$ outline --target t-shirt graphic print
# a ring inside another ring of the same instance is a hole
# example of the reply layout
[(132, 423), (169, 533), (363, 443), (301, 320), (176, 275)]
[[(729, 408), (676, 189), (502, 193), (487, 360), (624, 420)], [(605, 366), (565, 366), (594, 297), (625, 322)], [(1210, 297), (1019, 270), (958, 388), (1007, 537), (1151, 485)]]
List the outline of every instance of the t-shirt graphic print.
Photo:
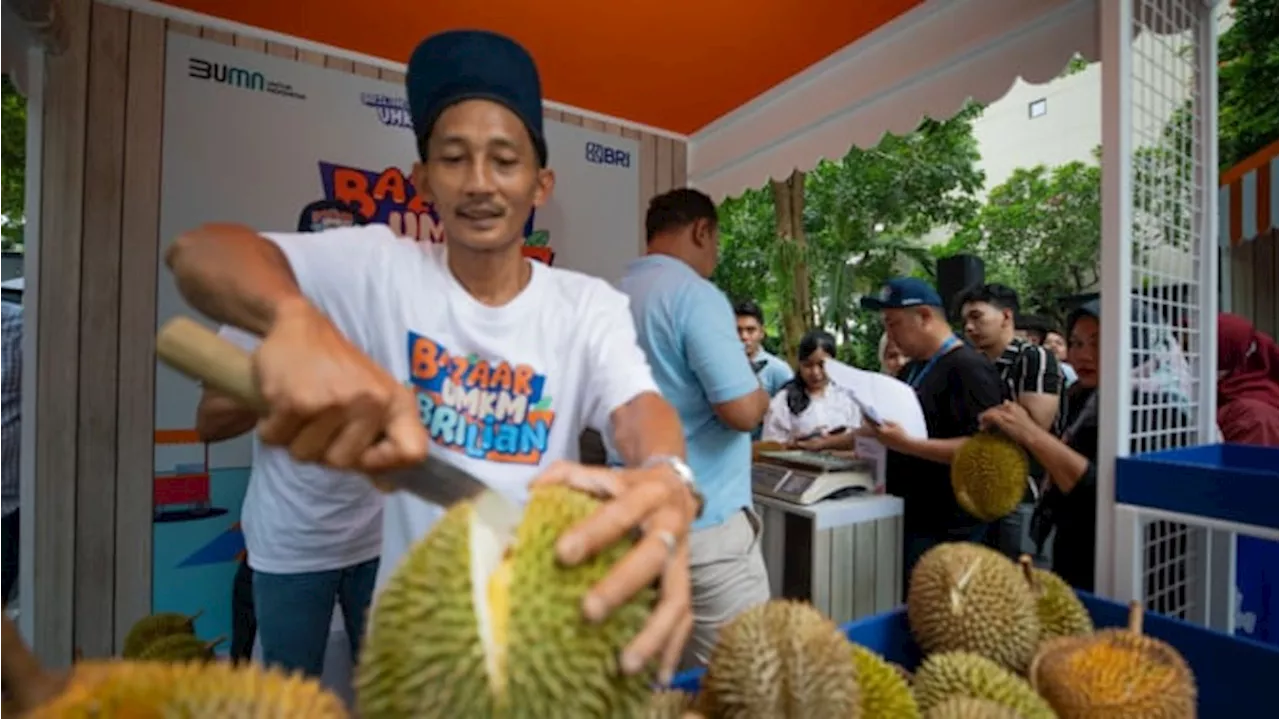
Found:
[(551, 398), (544, 394), (548, 379), (529, 365), (501, 360), (491, 361), (472, 354), (454, 354), (446, 347), (430, 338), (411, 331), (408, 338), (410, 377), (409, 386), (415, 391), (423, 424), (436, 445), (475, 459), (513, 464), (538, 465), (546, 453), (555, 416)]

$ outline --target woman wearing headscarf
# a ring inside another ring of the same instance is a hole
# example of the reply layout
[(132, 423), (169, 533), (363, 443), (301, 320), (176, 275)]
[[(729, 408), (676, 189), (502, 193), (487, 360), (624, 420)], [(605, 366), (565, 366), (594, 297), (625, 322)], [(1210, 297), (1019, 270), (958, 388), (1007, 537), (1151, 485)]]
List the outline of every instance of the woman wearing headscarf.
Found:
[(1249, 320), (1234, 314), (1220, 313), (1218, 320), (1218, 396), (1217, 419), (1224, 441), (1232, 443), (1272, 446), (1280, 445), (1280, 363), (1276, 342), (1269, 336), (1257, 330)]
[[(1079, 377), (1065, 395), (1065, 431), (1058, 437), (1041, 428), (1018, 403), (1007, 402), (982, 414), (983, 427), (995, 427), (1027, 449), (1045, 469), (1047, 482), (1032, 522), (1032, 535), (1042, 545), (1052, 529), (1057, 528), (1052, 549), (1052, 570), (1074, 587), (1092, 592), (1094, 581), (1096, 514), (1096, 466), (1098, 447), (1099, 303), (1096, 299), (1075, 310), (1067, 320), (1068, 358)], [(1143, 303), (1134, 300), (1132, 308), (1132, 348), (1133, 428), (1146, 432), (1172, 428), (1191, 430), (1185, 408), (1189, 403), (1192, 376), (1170, 328)], [(1134, 447), (1134, 451), (1150, 451), (1164, 447)]]
[(801, 340), (798, 347), (799, 368), (794, 378), (780, 389), (771, 402), (765, 417), (761, 441), (778, 443), (791, 447), (812, 451), (853, 449), (856, 440), (853, 430), (860, 425), (860, 413), (849, 394), (832, 383), (825, 369), (825, 361), (834, 358), (836, 352), (834, 336), (822, 330), (811, 330)]

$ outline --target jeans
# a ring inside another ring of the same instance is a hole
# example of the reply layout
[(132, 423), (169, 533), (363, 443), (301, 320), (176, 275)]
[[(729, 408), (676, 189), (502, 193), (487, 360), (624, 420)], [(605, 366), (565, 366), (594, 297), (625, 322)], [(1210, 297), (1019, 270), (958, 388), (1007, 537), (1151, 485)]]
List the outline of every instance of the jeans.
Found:
[(932, 528), (922, 528), (908, 524), (904, 529), (903, 538), (904, 542), (903, 557), (903, 598), (907, 596), (912, 569), (923, 555), (935, 546), (949, 542), (970, 542), (981, 543), (985, 537), (989, 526), (983, 523), (971, 526), (959, 526)]
[(253, 599), (264, 663), (317, 678), (323, 674), (325, 651), (329, 636), (335, 599), (340, 605), (354, 663), (357, 658), (380, 561), (376, 559), (337, 570), (291, 574), (275, 574), (253, 571)]
[(246, 661), (251, 658), (254, 641), (257, 629), (256, 615), (253, 600), (253, 573), (246, 558), (240, 562), (233, 582), (232, 597), (232, 632), (230, 656), (235, 661)]
[(3, 603), (7, 604), (11, 598), (19, 575), (19, 563), (20, 551), (19, 510), (15, 510), (2, 518), (2, 545), (2, 567), (0, 567), (2, 587)]

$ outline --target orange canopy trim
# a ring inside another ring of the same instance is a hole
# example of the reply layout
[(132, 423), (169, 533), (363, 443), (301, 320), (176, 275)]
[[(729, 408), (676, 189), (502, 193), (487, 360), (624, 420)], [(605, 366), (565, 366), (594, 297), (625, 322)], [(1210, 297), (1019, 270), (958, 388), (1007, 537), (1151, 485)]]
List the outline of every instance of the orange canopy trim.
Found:
[(799, 72), (920, 4), (922, 0), (807, 0), (801, 3), (656, 0), (638, 4), (567, 1), (536, 3), (513, 0), (431, 3), (407, 0), (355, 3), (344, 0), (272, 1), (168, 0), (168, 5), (402, 63), (421, 39), (438, 30), (467, 27), (488, 29), (513, 36), (528, 48), (540, 66), (546, 99), (682, 134), (691, 134)]
[(1277, 228), (1280, 211), (1276, 190), (1280, 185), (1280, 165), (1277, 158), (1280, 153), (1280, 141), (1270, 144), (1221, 174), (1219, 181), (1219, 242), (1221, 246), (1237, 246), (1273, 232)]

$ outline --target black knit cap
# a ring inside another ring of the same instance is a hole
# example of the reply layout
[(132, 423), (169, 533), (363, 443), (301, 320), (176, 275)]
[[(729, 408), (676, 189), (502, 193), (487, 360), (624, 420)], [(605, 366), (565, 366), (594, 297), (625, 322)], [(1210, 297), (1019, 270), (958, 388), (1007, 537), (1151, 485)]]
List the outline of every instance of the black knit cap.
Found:
[(407, 66), (406, 87), (413, 127), (420, 154), (425, 155), (426, 139), (443, 111), (454, 104), (471, 99), (484, 99), (503, 104), (521, 119), (532, 137), (541, 165), (546, 166), (547, 151), (543, 129), (542, 100), (539, 76), (533, 59), (526, 49), (509, 37), (482, 30), (452, 30), (426, 37), (412, 53)]

